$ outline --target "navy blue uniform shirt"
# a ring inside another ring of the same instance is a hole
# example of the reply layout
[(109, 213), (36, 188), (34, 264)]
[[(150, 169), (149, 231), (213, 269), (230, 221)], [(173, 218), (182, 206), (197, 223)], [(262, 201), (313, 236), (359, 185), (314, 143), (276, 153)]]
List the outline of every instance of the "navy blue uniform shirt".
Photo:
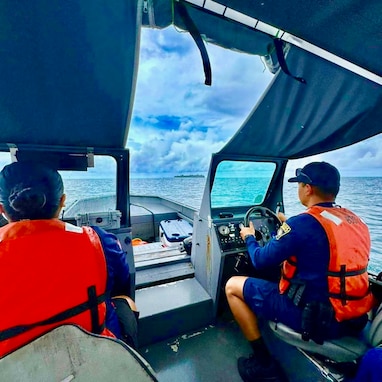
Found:
[[(127, 295), (129, 290), (129, 267), (127, 261), (126, 254), (122, 249), (115, 235), (107, 232), (99, 227), (92, 226), (100, 238), (106, 260), (107, 270), (107, 291), (111, 297), (119, 295)], [(117, 338), (121, 338), (121, 331), (116, 313), (110, 299), (106, 301), (107, 312), (106, 310), (106, 327), (113, 332), (113, 333)]]
[[(284, 230), (288, 232), (279, 234), (263, 247), (260, 248), (254, 237), (248, 237), (246, 241), (248, 251), (252, 262), (255, 268), (259, 270), (272, 266), (276, 266), (281, 264), (285, 260), (292, 256), (296, 256), (298, 265), (297, 271), (294, 278), (298, 280), (306, 283), (306, 287), (303, 298), (305, 302), (314, 300), (324, 302), (328, 302), (328, 290), (327, 273), (330, 255), (329, 244), (327, 236), (324, 229), (318, 221), (312, 216), (306, 213), (302, 213), (288, 219), (285, 223)], [(317, 205), (332, 208), (333, 203), (321, 203)]]

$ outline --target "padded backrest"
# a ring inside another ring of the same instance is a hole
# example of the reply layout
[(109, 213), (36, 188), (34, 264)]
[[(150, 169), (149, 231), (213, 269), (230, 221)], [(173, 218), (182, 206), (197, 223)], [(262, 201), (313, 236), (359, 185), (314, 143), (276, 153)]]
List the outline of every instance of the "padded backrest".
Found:
[(372, 320), (368, 334), (368, 340), (369, 344), (373, 347), (375, 347), (381, 344), (382, 342), (382, 304), (380, 304), (380, 305), (376, 311), (373, 320)]
[(157, 380), (149, 364), (135, 351), (120, 341), (110, 338), (89, 333), (74, 325), (63, 325), (51, 331), (8, 355), (0, 360), (0, 382), (41, 382), (64, 381), (87, 382), (103, 382), (107, 381), (120, 382), (152, 382)]

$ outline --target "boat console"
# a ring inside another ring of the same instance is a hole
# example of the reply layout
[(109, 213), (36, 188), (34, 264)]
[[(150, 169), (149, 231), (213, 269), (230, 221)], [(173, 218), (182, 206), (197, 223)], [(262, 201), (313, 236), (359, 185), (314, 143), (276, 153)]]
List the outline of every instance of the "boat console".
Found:
[(222, 313), (228, 309), (227, 303), (224, 290), (227, 280), (234, 275), (243, 275), (261, 278), (274, 281), (279, 280), (280, 271), (279, 267), (259, 271), (254, 268), (250, 262), (245, 241), (240, 237), (240, 231), (243, 225), (248, 226), (251, 221), (255, 228), (255, 237), (260, 246), (264, 246), (276, 235), (281, 223), (277, 216), (274, 212), (267, 208), (259, 206), (254, 206), (249, 209), (240, 213), (219, 212), (218, 214), (214, 214), (214, 224), (217, 241), (222, 259), (222, 263), (221, 278), (219, 284), (219, 297), (218, 310)]
[(236, 217), (232, 214), (224, 213), (220, 213), (219, 216), (224, 216), (223, 220), (220, 218), (214, 221), (219, 244), (222, 253), (226, 254), (246, 251), (246, 245), (240, 236), (240, 232), (242, 225), (248, 226), (251, 220), (255, 228), (255, 233), (256, 239), (262, 247), (276, 235), (277, 231), (281, 224), (275, 213), (265, 207), (255, 206), (248, 210), (244, 217), (240, 215)]

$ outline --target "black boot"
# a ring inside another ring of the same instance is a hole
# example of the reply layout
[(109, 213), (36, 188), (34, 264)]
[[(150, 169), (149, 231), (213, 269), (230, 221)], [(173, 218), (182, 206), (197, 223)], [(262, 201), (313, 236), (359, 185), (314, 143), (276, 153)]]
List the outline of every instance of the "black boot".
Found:
[(238, 370), (240, 375), (244, 382), (262, 382), (260, 381), (269, 382), (286, 382), (287, 380), (281, 368), (278, 364), (274, 359), (270, 359), (267, 363), (261, 363), (253, 354), (249, 358), (241, 357), (238, 360)]

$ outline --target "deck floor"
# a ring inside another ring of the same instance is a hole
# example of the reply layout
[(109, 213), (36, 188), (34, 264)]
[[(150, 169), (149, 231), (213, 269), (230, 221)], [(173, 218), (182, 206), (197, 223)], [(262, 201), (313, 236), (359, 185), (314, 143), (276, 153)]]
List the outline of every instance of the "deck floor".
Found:
[(248, 343), (244, 338), (240, 330), (234, 320), (220, 322), (216, 325), (209, 326), (195, 332), (184, 335), (165, 341), (160, 342), (140, 349), (140, 352), (151, 365), (155, 371), (160, 382), (242, 382), (237, 370), (237, 359), (241, 356), (247, 356), (250, 352), (250, 348)]
[[(159, 382), (243, 382), (237, 370), (237, 359), (242, 356), (248, 356), (251, 352), (250, 346), (244, 337), (235, 321), (228, 316), (220, 319), (218, 323), (188, 334), (141, 348), (140, 353), (150, 364), (155, 371)], [(273, 349), (273, 356), (279, 361), (285, 372), (289, 382), (324, 382), (329, 380), (314, 365), (295, 348), (277, 339), (272, 334), (270, 339), (267, 334), (267, 342)], [(342, 381), (342, 378), (337, 379), (332, 375), (331, 381)]]

